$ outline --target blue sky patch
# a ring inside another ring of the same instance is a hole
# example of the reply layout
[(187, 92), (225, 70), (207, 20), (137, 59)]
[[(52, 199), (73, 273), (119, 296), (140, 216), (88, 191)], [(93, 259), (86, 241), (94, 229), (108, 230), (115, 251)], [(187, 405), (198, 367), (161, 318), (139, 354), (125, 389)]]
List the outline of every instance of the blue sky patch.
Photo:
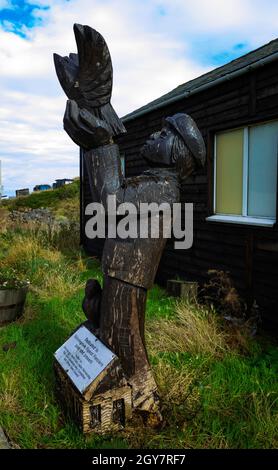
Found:
[(191, 47), (191, 55), (194, 60), (205, 66), (210, 66), (217, 67), (227, 63), (249, 52), (251, 48), (247, 42), (230, 43), (232, 41), (226, 40), (224, 44), (219, 43), (219, 38), (202, 38), (192, 42)]
[(237, 43), (239, 44), (235, 44), (234, 47), (235, 50), (244, 50), (242, 49), (246, 48), (247, 44), (245, 43)]
[(159, 15), (160, 16), (166, 16), (167, 13), (165, 8), (163, 6), (159, 6), (157, 7), (157, 11)]
[(212, 62), (213, 65), (218, 66), (229, 62), (241, 56), (249, 51), (248, 47), (246, 43), (239, 43), (229, 48), (231, 49), (226, 49), (216, 53), (211, 56)]
[(51, 7), (45, 6), (36, 5), (35, 2), (31, 3), (25, 0), (11, 0), (9, 8), (4, 8), (0, 10), (0, 24), (2, 28), (6, 31), (12, 32), (22, 37), (26, 38), (26, 28), (30, 29), (35, 26), (42, 24), (42, 18), (36, 13), (47, 10)]

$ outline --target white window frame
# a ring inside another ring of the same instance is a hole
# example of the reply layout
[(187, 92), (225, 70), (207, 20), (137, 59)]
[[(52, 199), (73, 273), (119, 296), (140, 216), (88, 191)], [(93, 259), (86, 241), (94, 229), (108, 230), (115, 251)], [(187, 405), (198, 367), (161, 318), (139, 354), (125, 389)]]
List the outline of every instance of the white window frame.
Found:
[[(276, 222), (276, 218), (264, 217), (258, 217), (248, 216), (247, 212), (248, 206), (248, 179), (249, 157), (249, 128), (252, 127), (247, 125), (236, 128), (230, 129), (230, 131), (239, 129), (243, 129), (244, 134), (243, 137), (243, 186), (242, 215), (220, 214), (216, 214), (216, 176), (217, 154), (216, 150), (217, 146), (217, 137), (221, 132), (214, 134), (214, 178), (213, 183), (214, 187), (213, 200), (213, 215), (207, 217), (205, 221), (214, 222), (223, 222), (237, 224), (242, 224), (258, 226), (273, 227)], [(256, 124), (259, 125), (264, 124), (264, 122)], [(229, 130), (225, 131), (228, 132)]]

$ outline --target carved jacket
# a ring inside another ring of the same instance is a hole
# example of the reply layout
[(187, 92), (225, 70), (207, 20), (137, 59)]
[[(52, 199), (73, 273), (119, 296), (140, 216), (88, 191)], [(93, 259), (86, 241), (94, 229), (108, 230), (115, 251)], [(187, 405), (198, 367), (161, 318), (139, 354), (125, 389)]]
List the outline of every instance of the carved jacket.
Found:
[[(139, 176), (130, 178), (124, 178), (121, 170), (119, 150), (117, 144), (110, 144), (85, 152), (84, 157), (88, 173), (92, 198), (92, 202), (101, 202), (107, 211), (107, 195), (114, 195), (117, 205), (129, 202), (139, 209), (140, 203), (155, 203), (159, 205), (165, 202), (171, 205), (175, 202), (179, 202), (180, 193), (176, 174), (166, 169), (160, 169), (154, 172), (147, 172)], [(159, 238), (140, 238), (139, 232), (137, 238), (106, 238), (102, 258), (102, 267), (104, 274), (134, 285), (149, 289), (153, 284), (161, 256), (167, 240), (163, 236), (161, 224), (159, 225)], [(157, 216), (161, 218), (158, 212)]]

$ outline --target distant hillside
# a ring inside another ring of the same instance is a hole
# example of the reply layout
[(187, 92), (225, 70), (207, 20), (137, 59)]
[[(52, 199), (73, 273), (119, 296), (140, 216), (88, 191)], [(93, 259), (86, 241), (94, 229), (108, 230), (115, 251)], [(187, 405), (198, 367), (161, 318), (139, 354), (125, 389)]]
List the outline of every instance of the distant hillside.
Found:
[(76, 178), (73, 182), (57, 189), (38, 192), (35, 192), (28, 196), (22, 196), (14, 199), (2, 200), (1, 206), (9, 211), (18, 211), (30, 209), (48, 208), (56, 217), (66, 217), (71, 220), (78, 222), (79, 220), (79, 210), (80, 206), (79, 202), (80, 186), (79, 178)]
[(17, 210), (21, 208), (30, 208), (34, 209), (43, 207), (45, 208), (58, 209), (63, 201), (68, 200), (68, 202), (73, 199), (77, 201), (79, 200), (80, 182), (77, 178), (74, 182), (63, 186), (57, 189), (42, 191), (38, 192), (34, 192), (28, 196), (22, 196), (17, 198), (5, 200), (2, 201), (2, 205), (9, 210)]

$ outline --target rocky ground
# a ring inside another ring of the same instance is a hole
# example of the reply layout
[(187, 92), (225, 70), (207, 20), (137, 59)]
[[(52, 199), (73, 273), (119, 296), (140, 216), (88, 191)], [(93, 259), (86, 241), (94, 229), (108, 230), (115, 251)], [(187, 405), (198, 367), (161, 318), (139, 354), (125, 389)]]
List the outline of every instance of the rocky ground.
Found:
[(46, 208), (42, 208), (34, 209), (26, 208), (23, 210), (14, 210), (10, 212), (9, 217), (11, 221), (20, 223), (37, 222), (49, 224), (53, 223), (54, 219), (54, 217), (50, 210)]

